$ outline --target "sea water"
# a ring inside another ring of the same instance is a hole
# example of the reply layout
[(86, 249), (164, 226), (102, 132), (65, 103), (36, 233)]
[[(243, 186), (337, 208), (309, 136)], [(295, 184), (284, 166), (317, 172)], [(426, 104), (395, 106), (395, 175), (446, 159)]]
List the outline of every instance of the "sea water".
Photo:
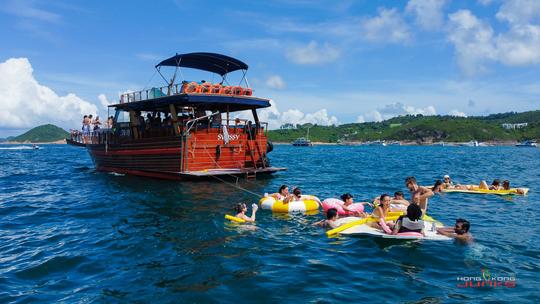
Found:
[[(0, 303), (105, 302), (177, 303), (182, 302), (337, 302), (472, 302), (495, 301), (535, 302), (539, 300), (540, 241), (539, 232), (540, 149), (505, 147), (406, 147), (321, 146), (309, 147), (276, 146), (270, 157), (273, 166), (289, 168), (267, 179), (226, 184), (219, 182), (177, 182), (96, 172), (86, 149), (62, 145), (47, 145), (40, 149), (1, 149), (0, 157)], [(233, 224), (223, 219), (237, 202), (257, 203), (258, 198), (249, 192), (261, 194), (275, 192), (281, 184), (300, 187), (305, 194), (313, 194), (322, 199), (352, 192), (356, 201), (368, 201), (381, 194), (400, 190), (406, 192), (404, 177), (415, 175), (420, 184), (430, 184), (448, 173), (456, 182), (475, 184), (482, 179), (509, 179), (513, 185), (532, 188), (528, 196), (501, 197), (497, 196), (457, 194), (435, 195), (429, 202), (429, 214), (447, 225), (453, 225), (456, 218), (467, 218), (472, 224), (473, 244), (465, 245), (450, 241), (391, 241), (365, 237), (347, 237), (327, 238), (322, 228), (310, 226), (324, 215), (281, 215), (258, 209), (256, 226)], [(479, 287), (463, 282), (478, 279), (487, 280), (514, 280), (514, 286)]]

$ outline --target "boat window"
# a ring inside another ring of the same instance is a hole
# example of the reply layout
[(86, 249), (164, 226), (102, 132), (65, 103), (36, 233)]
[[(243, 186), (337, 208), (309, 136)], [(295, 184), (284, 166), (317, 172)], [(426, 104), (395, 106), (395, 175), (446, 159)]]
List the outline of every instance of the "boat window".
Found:
[(116, 122), (119, 123), (130, 122), (130, 119), (129, 112), (120, 110), (117, 110), (116, 118)]

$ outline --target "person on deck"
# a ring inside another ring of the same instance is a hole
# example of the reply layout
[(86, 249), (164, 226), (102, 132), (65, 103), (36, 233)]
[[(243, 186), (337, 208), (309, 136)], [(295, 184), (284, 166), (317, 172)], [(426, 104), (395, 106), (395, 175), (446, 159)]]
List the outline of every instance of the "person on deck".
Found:
[[(423, 214), (426, 214), (428, 206), (428, 201), (429, 197), (433, 196), (434, 194), (432, 190), (428, 188), (424, 187), (418, 185), (415, 176), (410, 176), (405, 179), (405, 184), (411, 193), (411, 197), (413, 202), (418, 204), (422, 210)], [(416, 197), (416, 202), (415, 200)]]

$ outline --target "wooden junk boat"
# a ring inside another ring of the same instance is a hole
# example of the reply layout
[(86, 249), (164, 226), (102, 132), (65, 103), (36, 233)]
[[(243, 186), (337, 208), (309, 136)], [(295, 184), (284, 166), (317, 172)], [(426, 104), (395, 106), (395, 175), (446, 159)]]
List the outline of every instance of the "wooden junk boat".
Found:
[[(175, 67), (174, 75), (167, 86), (123, 94), (120, 97), (119, 103), (109, 106), (109, 110), (115, 111), (112, 127), (90, 132), (73, 132), (68, 140), (69, 144), (87, 147), (97, 170), (168, 179), (181, 179), (226, 176), (243, 176), (247, 178), (254, 178), (259, 175), (272, 173), (286, 169), (271, 166), (267, 156), (273, 147), (266, 137), (267, 123), (258, 121), (257, 109), (270, 107), (270, 100), (253, 96), (245, 75), (249, 66), (243, 62), (227, 56), (213, 53), (188, 53), (174, 56), (159, 63), (156, 68), (160, 75), (164, 78), (160, 71), (161, 67), (168, 66)], [(183, 81), (175, 84), (176, 73), (180, 67), (184, 67), (208, 71), (221, 76), (221, 83)], [(241, 83), (246, 86), (228, 86), (226, 77), (230, 73), (239, 70), (243, 72)], [(247, 111), (253, 117), (253, 121), (244, 119), (235, 118), (239, 111)]]

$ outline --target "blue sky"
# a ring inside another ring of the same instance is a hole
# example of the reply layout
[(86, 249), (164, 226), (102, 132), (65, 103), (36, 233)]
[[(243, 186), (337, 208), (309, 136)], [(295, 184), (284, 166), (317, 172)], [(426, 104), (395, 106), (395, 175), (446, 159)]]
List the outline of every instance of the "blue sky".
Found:
[[(409, 113), (468, 115), (481, 115), (498, 112), (536, 110), (540, 104), (540, 0), (496, 0), (462, 1), (440, 0), (378, 1), (316, 1), (298, 0), (280, 1), (152, 1), (6, 1), (0, 6), (0, 34), (4, 39), (0, 51), (0, 136), (17, 134), (39, 123), (52, 122), (67, 128), (78, 128), (81, 114), (89, 112), (105, 115), (104, 105), (118, 99), (119, 93), (163, 84), (152, 68), (156, 63), (177, 53), (200, 51), (218, 52), (238, 58), (249, 65), (248, 78), (257, 96), (272, 98), (275, 106), (262, 116), (277, 126), (286, 122), (312, 122), (324, 124), (371, 121)], [(208, 74), (184, 70), (186, 78), (212, 79)]]

